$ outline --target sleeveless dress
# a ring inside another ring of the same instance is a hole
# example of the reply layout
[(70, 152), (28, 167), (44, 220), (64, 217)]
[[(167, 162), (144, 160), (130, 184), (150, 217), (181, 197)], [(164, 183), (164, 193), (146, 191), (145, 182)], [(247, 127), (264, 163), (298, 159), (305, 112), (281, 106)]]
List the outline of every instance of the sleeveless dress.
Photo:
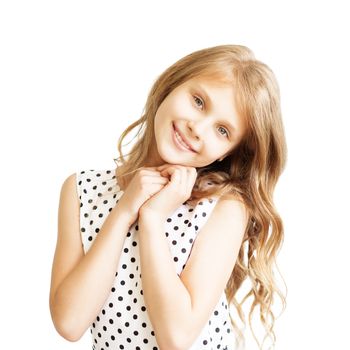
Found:
[[(143, 296), (139, 250), (138, 220), (128, 230), (126, 235), (114, 281), (104, 305), (90, 327), (90, 331), (92, 338), (92, 350), (115, 350), (119, 349), (152, 350), (160, 349), (157, 343), (154, 331), (147, 312)], [(117, 182), (115, 170), (84, 170), (76, 173), (77, 192), (80, 200), (80, 229), (83, 247), (85, 255), (90, 248), (108, 214), (118, 202), (123, 193)], [(178, 276), (184, 268), (189, 257), (196, 236), (207, 220), (217, 201), (217, 198), (206, 198), (192, 206), (185, 202), (166, 220), (164, 234), (167, 238)], [(229, 308), (224, 290), (210, 318), (189, 350), (212, 350), (217, 349), (234, 350), (235, 338), (229, 315)]]

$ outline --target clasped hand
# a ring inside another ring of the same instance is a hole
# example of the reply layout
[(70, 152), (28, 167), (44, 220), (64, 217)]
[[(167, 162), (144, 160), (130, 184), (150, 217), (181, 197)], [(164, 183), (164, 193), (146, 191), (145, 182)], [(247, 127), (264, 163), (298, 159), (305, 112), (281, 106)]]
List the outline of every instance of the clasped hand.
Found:
[(167, 178), (168, 180), (161, 190), (154, 194), (154, 195), (144, 202), (140, 208), (139, 215), (144, 215), (155, 214), (156, 216), (164, 219), (170, 215), (185, 202), (190, 198), (197, 176), (197, 171), (195, 167), (189, 167), (171, 164), (164, 164), (154, 169), (159, 172), (161, 176)]

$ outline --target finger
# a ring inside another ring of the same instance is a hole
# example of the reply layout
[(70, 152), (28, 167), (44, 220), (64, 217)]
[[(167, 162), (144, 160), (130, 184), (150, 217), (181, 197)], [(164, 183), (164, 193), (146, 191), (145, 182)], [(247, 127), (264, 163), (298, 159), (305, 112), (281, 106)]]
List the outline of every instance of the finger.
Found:
[(175, 167), (171, 166), (166, 166), (168, 167), (163, 167), (158, 170), (162, 176), (170, 176), (170, 170)]
[(192, 191), (193, 188), (196, 181), (197, 176), (197, 172), (195, 168), (191, 167), (190, 166), (187, 170), (187, 176), (188, 180), (186, 185), (186, 193), (190, 195), (191, 195)]
[(161, 173), (157, 170), (155, 169), (157, 168), (141, 168), (141, 169), (143, 173), (148, 175), (152, 175), (156, 176), (160, 174)]
[(147, 179), (147, 182), (152, 183), (167, 183), (169, 181), (167, 177), (158, 176), (148, 175), (147, 176), (143, 177)]
[(181, 190), (183, 191), (182, 193), (186, 192), (186, 190), (188, 186), (188, 167), (182, 167), (180, 168), (181, 174), (181, 186), (182, 186)]
[(173, 185), (177, 186), (177, 187), (181, 185), (181, 174), (180, 169), (179, 169), (175, 167), (170, 167), (165, 170), (166, 172), (170, 177), (170, 183)]
[(187, 172), (186, 167), (175, 165), (172, 166), (167, 168), (162, 172), (170, 173), (172, 185), (173, 184), (177, 186), (178, 186), (178, 191), (182, 193), (186, 187), (187, 177)]
[(191, 174), (192, 180), (192, 189), (197, 179), (198, 173), (197, 174), (197, 170), (196, 168), (192, 168)]
[(156, 166), (156, 170), (159, 170), (160, 171), (165, 169), (171, 166), (173, 166), (173, 164), (169, 164), (168, 163), (161, 165), (157, 167)]

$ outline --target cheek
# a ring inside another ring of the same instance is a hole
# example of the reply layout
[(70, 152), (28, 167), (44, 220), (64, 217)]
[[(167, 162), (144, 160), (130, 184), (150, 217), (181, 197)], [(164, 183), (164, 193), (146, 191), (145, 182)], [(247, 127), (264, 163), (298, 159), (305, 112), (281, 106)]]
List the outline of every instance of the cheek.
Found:
[(192, 111), (192, 107), (190, 101), (187, 97), (183, 96), (179, 96), (175, 98), (174, 98), (172, 102), (171, 109), (173, 113), (179, 116), (185, 116), (191, 113)]
[(167, 111), (168, 109), (166, 101), (163, 101), (163, 102), (158, 108), (155, 115), (154, 120), (154, 124), (155, 132), (160, 126), (161, 128), (164, 121), (167, 116), (168, 112)]

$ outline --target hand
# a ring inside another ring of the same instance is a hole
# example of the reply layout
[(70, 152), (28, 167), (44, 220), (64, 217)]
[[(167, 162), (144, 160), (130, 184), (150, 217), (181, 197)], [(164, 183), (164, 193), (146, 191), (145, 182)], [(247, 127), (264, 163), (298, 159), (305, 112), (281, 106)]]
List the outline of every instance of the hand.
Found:
[(156, 168), (157, 171), (160, 171), (160, 175), (169, 178), (169, 182), (158, 192), (155, 194), (142, 205), (140, 209), (140, 215), (147, 215), (154, 214), (162, 219), (166, 218), (170, 215), (188, 199), (190, 198), (197, 176), (197, 172), (196, 168), (170, 164), (165, 164)]
[(161, 176), (160, 171), (156, 171), (156, 167), (142, 167), (135, 172), (135, 174), (125, 190), (118, 203), (118, 210), (124, 211), (130, 218), (130, 225), (137, 220), (139, 214), (139, 210), (143, 203), (153, 196), (153, 195), (161, 190), (168, 182), (168, 178), (164, 176)]

